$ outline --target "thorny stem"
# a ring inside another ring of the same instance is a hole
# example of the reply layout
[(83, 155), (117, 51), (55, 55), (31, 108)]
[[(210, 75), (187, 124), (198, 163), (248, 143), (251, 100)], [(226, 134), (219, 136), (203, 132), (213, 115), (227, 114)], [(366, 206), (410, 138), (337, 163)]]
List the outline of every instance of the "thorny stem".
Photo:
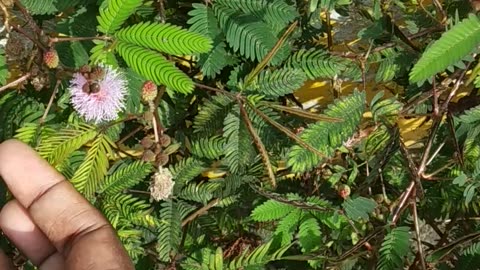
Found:
[(448, 112), (447, 115), (447, 120), (450, 133), (451, 134), (455, 149), (457, 157), (458, 163), (460, 164), (461, 168), (464, 168), (464, 162), (463, 153), (462, 149), (461, 149), (457, 139), (454, 127), (453, 118), (453, 116), (451, 112)]
[(61, 80), (57, 80), (53, 91), (48, 103), (47, 107), (41, 119), (40, 120), (40, 124), (43, 124), (46, 119), (47, 116), (50, 110), (56, 95), (59, 87), (61, 83)]
[[(416, 171), (416, 175), (415, 180), (411, 182), (409, 186), (406, 190), (402, 195), (401, 200), (393, 216), (392, 221), (394, 225), (398, 220), (400, 215), (404, 208), (405, 204), (412, 195), (412, 191), (414, 191), (416, 183), (419, 183), (423, 176), (426, 169), (427, 162), (429, 159), (429, 154), (433, 144), (434, 139), (439, 127), (444, 114), (448, 111), (448, 105), (455, 95), (459, 88), (468, 70), (471, 63), (469, 63), (465, 69), (461, 74), (457, 80), (449, 95), (444, 103), (442, 104), (440, 113), (437, 116), (433, 115), (433, 123), (432, 127), (426, 146), (422, 155), (421, 162)], [(421, 186), (417, 187), (421, 189)]]
[(429, 174), (424, 174), (422, 177), (422, 179), (428, 180), (432, 179), (432, 177), (436, 175), (446, 169), (447, 169), (455, 163), (454, 161), (450, 161), (438, 169), (433, 172)]
[(42, 31), (39, 27), (35, 22), (35, 21), (28, 11), (26, 9), (21, 3), (20, 0), (14, 0), (15, 2), (15, 4), (20, 10), (30, 27), (34, 28), (34, 30), (39, 36), (42, 32)]
[(425, 261), (423, 247), (421, 239), (420, 229), (418, 219), (417, 207), (416, 204), (415, 199), (412, 199), (412, 203), (411, 204), (414, 224), (415, 226), (415, 230), (417, 241), (417, 242), (419, 257), (421, 264), (423, 270), (427, 269)]
[(26, 74), (11, 82), (1, 87), (0, 88), (0, 92), (4, 91), (5, 90), (16, 86), (29, 78), (31, 75), (30, 73), (26, 73)]
[(37, 45), (41, 50), (45, 51), (48, 49), (45, 46), (36, 39), (32, 37), (28, 34), (26, 33), (24, 29), (23, 29), (19, 26), (15, 24), (10, 25), (18, 32), (20, 33)]

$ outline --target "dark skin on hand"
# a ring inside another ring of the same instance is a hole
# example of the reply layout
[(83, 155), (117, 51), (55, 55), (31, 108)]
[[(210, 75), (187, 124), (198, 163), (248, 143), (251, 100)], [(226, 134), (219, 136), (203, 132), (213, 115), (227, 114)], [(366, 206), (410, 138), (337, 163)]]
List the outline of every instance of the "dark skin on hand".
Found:
[[(0, 211), (0, 228), (10, 241), (41, 270), (58, 270), (62, 269), (75, 270), (103, 270), (107, 269), (126, 270), (134, 269), (133, 265), (110, 223), (59, 173), (44, 160), (38, 156), (36, 152), (28, 146), (18, 141), (10, 140), (0, 144), (0, 174), (15, 199), (8, 202)], [(14, 269), (5, 254), (0, 249), (0, 270), (7, 270)]]

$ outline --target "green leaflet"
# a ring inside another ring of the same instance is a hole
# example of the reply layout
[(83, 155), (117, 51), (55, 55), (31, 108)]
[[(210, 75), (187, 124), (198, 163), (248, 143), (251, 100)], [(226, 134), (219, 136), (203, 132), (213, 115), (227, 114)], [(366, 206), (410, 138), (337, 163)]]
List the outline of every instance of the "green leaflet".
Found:
[(103, 180), (108, 171), (109, 163), (107, 155), (112, 154), (112, 150), (111, 146), (115, 144), (104, 134), (100, 134), (96, 138), (88, 152), (84, 162), (80, 166), (72, 178), (71, 181), (75, 188), (80, 192), (88, 199), (92, 199), (98, 186)]
[(97, 19), (99, 23), (98, 30), (106, 34), (111, 34), (118, 30), (122, 25), (127, 18), (130, 17), (143, 2), (142, 0), (105, 0), (101, 5), (99, 11), (100, 14)]
[(441, 38), (433, 43), (423, 54), (419, 60), (414, 66), (410, 74), (410, 81), (421, 84), (426, 80), (438, 73), (444, 70), (449, 66), (455, 64), (461, 60), (475, 48), (480, 42), (480, 20), (476, 15), (470, 14), (467, 18), (462, 21), (443, 34)]
[(346, 199), (342, 205), (344, 208), (347, 216), (352, 219), (356, 221), (360, 220), (361, 219), (368, 220), (369, 216), (370, 213), (374, 210), (377, 205), (372, 199), (368, 199), (363, 197), (359, 197), (354, 199), (349, 199), (351, 198)]
[(1, 86), (5, 85), (9, 76), (8, 68), (5, 55), (5, 52), (3, 48), (0, 48), (0, 86)]
[(194, 87), (193, 82), (188, 76), (181, 71), (171, 62), (159, 53), (134, 45), (120, 41), (119, 41), (116, 47), (116, 49), (129, 66), (135, 71), (159, 85), (165, 85), (170, 88), (181, 93), (186, 94), (192, 92)]
[(212, 47), (214, 48), (206, 53), (201, 53), (199, 56), (198, 63), (201, 67), (202, 73), (208, 77), (213, 77), (219, 73), (223, 68), (230, 64), (228, 54), (226, 50), (225, 36), (219, 26), (212, 8), (206, 6), (202, 4), (193, 3), (192, 5), (194, 9), (189, 12), (190, 18), (187, 23), (191, 24), (190, 31), (198, 33), (210, 38), (213, 42)]
[(115, 34), (115, 36), (118, 40), (147, 48), (156, 50), (173, 55), (188, 55), (196, 53), (205, 53), (211, 50), (211, 40), (197, 33), (182, 29), (181, 27), (169, 24), (163, 24), (151, 22), (143, 22), (122, 29)]
[(105, 193), (111, 195), (113, 195), (121, 192), (125, 189), (130, 188), (137, 184), (145, 178), (151, 172), (153, 168), (151, 164), (140, 161), (134, 161), (133, 163), (129, 164), (122, 168), (118, 169), (112, 174), (106, 177), (103, 182), (99, 185), (97, 193)]
[(255, 15), (256, 17), (260, 18), (275, 31), (280, 30), (284, 28), (290, 23), (299, 15), (295, 8), (295, 7), (289, 5), (283, 0), (217, 0), (216, 2), (222, 5), (227, 6), (232, 9), (238, 11), (242, 11), (243, 13)]
[(22, 5), (23, 5), (28, 9), (31, 14), (36, 15), (41, 15), (52, 14), (58, 11), (55, 5), (58, 0), (21, 0)]
[(267, 70), (261, 72), (249, 86), (252, 92), (257, 92), (264, 95), (268, 98), (275, 98), (284, 96), (293, 92), (302, 87), (307, 79), (307, 77), (303, 71), (299, 69), (282, 68), (272, 71)]
[(300, 223), (299, 228), (299, 243), (302, 248), (302, 252), (306, 253), (314, 251), (322, 246), (321, 237), (321, 230), (319, 225), (316, 219), (312, 217), (304, 220)]
[(200, 158), (215, 159), (219, 158), (222, 155), (225, 144), (225, 139), (219, 136), (216, 136), (208, 138), (202, 138), (193, 142), (192, 147), (191, 153), (195, 155)]
[[(217, 16), (219, 23), (225, 34), (226, 40), (234, 52), (237, 52), (249, 59), (253, 61), (262, 61), (268, 53), (275, 45), (278, 39), (266, 23), (262, 22), (261, 19), (249, 14), (243, 14), (222, 5), (216, 5), (213, 10)], [(289, 52), (288, 46), (284, 45), (272, 59), (270, 63), (275, 66), (285, 59)]]
[(379, 261), (377, 266), (379, 270), (399, 269), (403, 268), (404, 264), (405, 256), (409, 253), (410, 249), (410, 245), (409, 240), (410, 240), (409, 227), (396, 227), (391, 232), (386, 235), (379, 251), (380, 255)]
[(315, 49), (301, 49), (292, 54), (287, 60), (285, 64), (288, 67), (302, 70), (307, 76), (311, 80), (325, 78), (334, 78), (337, 74), (338, 76), (347, 71), (348, 65), (348, 61), (344, 59), (337, 57), (328, 55), (325, 51), (313, 48)]
[(203, 106), (195, 117), (193, 125), (194, 133), (198, 133), (204, 136), (209, 136), (214, 134), (223, 127), (223, 120), (228, 113), (231, 109), (234, 103), (232, 99), (224, 95), (216, 95), (211, 98), (211, 100), (206, 101)]
[[(335, 149), (341, 146), (349, 137), (353, 135), (359, 124), (365, 109), (365, 93), (356, 91), (353, 94), (342, 99), (337, 100), (323, 113), (327, 116), (343, 119), (343, 122), (332, 123), (328, 122), (319, 122), (308, 126), (299, 137), (304, 141), (317, 149), (326, 156), (330, 156), (334, 154)], [(314, 153), (298, 145), (294, 145), (289, 151), (287, 164), (291, 167), (294, 172), (304, 172), (312, 169), (321, 162), (321, 158)]]
[(55, 165), (67, 158), (70, 154), (84, 145), (96, 137), (98, 133), (93, 127), (86, 125), (82, 124), (77, 126), (73, 128), (68, 128), (62, 129), (45, 139), (42, 143), (38, 148), (38, 151), (40, 155), (48, 160), (51, 164)]
[(285, 216), (295, 209), (294, 206), (272, 200), (269, 200), (261, 205), (255, 208), (251, 215), (252, 219), (256, 221), (270, 221), (279, 219)]

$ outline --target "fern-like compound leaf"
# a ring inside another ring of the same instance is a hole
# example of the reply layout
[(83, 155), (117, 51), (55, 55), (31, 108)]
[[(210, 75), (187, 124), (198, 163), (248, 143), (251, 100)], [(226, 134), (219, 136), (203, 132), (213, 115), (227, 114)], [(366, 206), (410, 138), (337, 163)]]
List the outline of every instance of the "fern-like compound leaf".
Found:
[[(336, 101), (324, 112), (326, 116), (342, 119), (342, 122), (331, 123), (327, 122), (320, 122), (310, 125), (304, 130), (300, 136), (303, 141), (314, 147), (326, 156), (330, 156), (334, 154), (335, 149), (341, 146), (349, 137), (353, 135), (359, 124), (365, 109), (365, 93), (356, 91), (351, 95)], [(320, 163), (321, 159), (318, 155), (298, 145), (294, 145), (289, 151), (287, 164), (291, 167), (294, 172), (304, 172), (312, 169)]]
[(209, 136), (214, 134), (223, 127), (223, 120), (227, 114), (231, 109), (234, 103), (232, 99), (224, 95), (217, 95), (213, 96), (211, 100), (205, 102), (203, 106), (195, 117), (194, 119), (193, 128), (195, 133), (198, 133), (204, 136)]
[(208, 138), (202, 138), (192, 143), (192, 148), (191, 150), (192, 154), (200, 158), (215, 159), (219, 158), (222, 155), (225, 144), (225, 139), (219, 136), (215, 136)]
[(293, 239), (294, 235), (295, 232), (301, 219), (303, 212), (299, 209), (298, 208), (291, 210), (287, 215), (280, 220), (277, 227), (275, 231), (275, 237), (280, 239), (281, 245), (281, 246), (285, 246), (291, 243)]
[(107, 34), (111, 34), (118, 30), (122, 25), (128, 17), (135, 13), (136, 9), (142, 5), (143, 0), (105, 0), (101, 5), (99, 11), (99, 16), (96, 17), (99, 23), (98, 29), (103, 33)]
[(280, 219), (284, 217), (296, 208), (294, 206), (272, 200), (268, 200), (254, 209), (251, 215), (253, 220), (262, 222), (265, 221), (271, 221)]
[(170, 255), (175, 253), (177, 251), (180, 244), (182, 232), (182, 220), (192, 209), (192, 207), (182, 202), (176, 202), (169, 200), (161, 204), (160, 216), (159, 218), (158, 239), (156, 249), (158, 253), (158, 259), (167, 263), (170, 259)]
[(302, 253), (306, 253), (314, 251), (320, 247), (321, 247), (321, 230), (319, 224), (315, 218), (312, 217), (302, 221), (299, 226), (299, 243), (302, 248)]
[(434, 42), (423, 54), (419, 60), (414, 66), (410, 74), (410, 81), (421, 84), (426, 80), (438, 73), (446, 69), (448, 66), (453, 65), (462, 60), (467, 54), (471, 53), (474, 48), (480, 44), (480, 20), (476, 15), (470, 14), (467, 18), (455, 25), (449, 30), (442, 35), (440, 39)]
[(116, 48), (119, 53), (126, 62), (133, 70), (159, 85), (164, 85), (178, 92), (186, 94), (192, 92), (194, 87), (193, 82), (188, 76), (177, 68), (174, 64), (163, 57), (160, 53), (134, 45), (120, 41), (119, 41)]
[(189, 200), (201, 203), (206, 204), (213, 198), (213, 193), (221, 187), (223, 183), (217, 182), (210, 182), (202, 184), (191, 183), (186, 186), (182, 190), (177, 196), (186, 200)]
[(57, 0), (20, 0), (21, 4), (33, 15), (46, 15), (53, 14), (58, 11), (56, 5)]
[(271, 241), (259, 246), (249, 253), (248, 251), (242, 252), (242, 254), (231, 261), (228, 265), (227, 269), (231, 270), (238, 269), (250, 269), (254, 267), (260, 267), (265, 265), (269, 262), (281, 259), (283, 255), (292, 245), (288, 245), (279, 249), (274, 252), (269, 254), (270, 246), (271, 248), (272, 241)]
[(255, 90), (259, 93), (269, 98), (277, 98), (292, 93), (301, 87), (302, 87), (307, 78), (305, 74), (302, 70), (298, 69), (283, 68), (278, 70), (270, 71), (268, 70), (261, 72), (249, 86), (250, 90)]
[[(253, 15), (243, 14), (222, 5), (215, 5), (214, 10), (219, 20), (220, 27), (224, 30), (227, 42), (233, 50), (234, 52), (238, 52), (243, 56), (253, 61), (259, 61), (263, 60), (276, 44), (278, 39), (266, 23), (265, 23)], [(273, 57), (270, 63), (276, 65), (283, 61), (287, 56), (289, 52), (288, 46), (284, 45), (280, 49)]]
[(396, 120), (399, 113), (403, 106), (399, 101), (397, 101), (395, 97), (390, 98), (381, 100), (383, 99), (380, 98), (384, 95), (383, 91), (375, 95), (371, 102), (370, 106), (374, 120), (377, 121), (386, 121), (391, 123)]
[(366, 198), (362, 197), (359, 197), (354, 199), (347, 198), (343, 204), (346, 214), (348, 217), (354, 220), (365, 219), (363, 220), (368, 220), (369, 216), (369, 212), (370, 213), (375, 209), (376, 205), (375, 201), (371, 199)]
[(53, 134), (44, 140), (38, 148), (39, 154), (44, 158), (46, 158), (49, 163), (55, 166), (62, 161), (67, 158), (70, 154), (84, 145), (88, 142), (92, 140), (96, 137), (98, 133), (93, 127), (84, 124), (80, 124), (74, 128), (67, 128), (59, 130), (57, 133)]
[(236, 105), (229, 114), (225, 117), (224, 122), (223, 136), (226, 141), (224, 151), (226, 162), (232, 172), (235, 173), (242, 172), (254, 159), (256, 155), (255, 149), (251, 142), (250, 134), (240, 115), (240, 109), (238, 105)]
[(104, 193), (108, 195), (112, 195), (120, 193), (126, 189), (132, 187), (140, 182), (151, 172), (153, 168), (151, 164), (140, 161), (134, 161), (134, 162), (116, 170), (114, 173), (106, 177), (102, 183), (99, 186), (97, 191), (99, 194)]
[(191, 17), (187, 23), (191, 24), (189, 31), (198, 33), (207, 37), (213, 41), (212, 48), (209, 52), (200, 54), (199, 56), (198, 63), (200, 66), (203, 74), (208, 77), (213, 77), (229, 64), (228, 55), (226, 48), (225, 37), (218, 24), (218, 22), (212, 9), (203, 4), (192, 3), (193, 10), (188, 13)]
[(185, 185), (205, 170), (205, 166), (203, 162), (199, 160), (192, 157), (184, 159), (169, 168), (175, 182), (174, 193), (178, 193)]
[(273, 29), (277, 31), (286, 27), (290, 23), (299, 15), (295, 7), (288, 4), (283, 0), (217, 0), (216, 3), (226, 6), (236, 11), (241, 11), (244, 13), (254, 15), (262, 20)]
[(153, 49), (157, 51), (179, 56), (195, 54), (196, 53), (205, 53), (211, 50), (211, 40), (202, 35), (187, 30), (177, 26), (166, 23), (162, 24), (153, 22), (142, 22), (119, 30), (115, 35), (118, 40), (147, 48)]
[(333, 78), (337, 75), (340, 76), (347, 70), (348, 66), (348, 62), (345, 60), (338, 57), (328, 55), (326, 52), (315, 48), (307, 50), (303, 49), (296, 52), (291, 56), (287, 60), (285, 64), (288, 67), (299, 69), (303, 71), (307, 76), (311, 80), (316, 79), (329, 78)]
[(409, 240), (410, 240), (409, 227), (398, 227), (393, 229), (390, 233), (386, 235), (379, 251), (380, 253), (380, 257), (378, 262), (377, 269), (381, 270), (400, 269), (404, 267), (405, 256), (409, 253), (410, 249), (410, 245)]
[(130, 226), (136, 225), (148, 228), (155, 228), (157, 221), (151, 215), (153, 209), (150, 204), (129, 194), (117, 193), (104, 197), (101, 202), (101, 209), (109, 221), (117, 227)]
[(0, 86), (1, 86), (5, 85), (9, 76), (8, 68), (6, 59), (5, 52), (3, 48), (0, 48)]
[(80, 192), (88, 199), (92, 199), (95, 192), (107, 173), (109, 165), (108, 155), (112, 155), (112, 146), (114, 144), (107, 135), (101, 134), (96, 138), (88, 152), (84, 162), (80, 166), (71, 180), (72, 183), (76, 189)]

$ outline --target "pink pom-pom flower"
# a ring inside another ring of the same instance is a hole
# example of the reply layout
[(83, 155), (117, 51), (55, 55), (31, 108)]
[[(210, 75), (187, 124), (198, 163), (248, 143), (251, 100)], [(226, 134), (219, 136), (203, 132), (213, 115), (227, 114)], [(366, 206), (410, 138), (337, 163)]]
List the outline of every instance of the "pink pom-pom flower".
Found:
[(84, 85), (87, 83), (91, 84), (92, 80), (88, 80), (85, 75), (79, 72), (74, 74), (70, 82), (71, 102), (74, 108), (86, 121), (90, 122), (99, 123), (113, 120), (117, 118), (119, 113), (125, 108), (125, 99), (127, 92), (128, 83), (122, 74), (108, 66), (100, 66), (99, 68), (104, 72), (102, 77), (94, 81), (97, 91), (90, 92), (84, 90), (89, 88)]

